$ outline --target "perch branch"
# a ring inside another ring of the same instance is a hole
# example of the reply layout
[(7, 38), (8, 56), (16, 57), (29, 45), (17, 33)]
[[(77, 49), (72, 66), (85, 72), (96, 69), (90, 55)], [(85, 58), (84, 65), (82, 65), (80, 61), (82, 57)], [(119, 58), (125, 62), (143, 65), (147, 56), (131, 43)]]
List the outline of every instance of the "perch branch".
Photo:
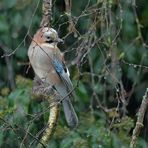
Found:
[(55, 101), (61, 98), (60, 97), (57, 93), (52, 87), (53, 86), (49, 86), (44, 83), (37, 77), (36, 76), (34, 80), (33, 93), (36, 98), (39, 97), (47, 99), (49, 103), (50, 107), (50, 113), (47, 125), (45, 130), (44, 131), (42, 138), (41, 137), (41, 143), (40, 142), (37, 147), (37, 148), (41, 148), (42, 146), (41, 144), (42, 143), (43, 144), (46, 146), (47, 146), (47, 144), (51, 137), (55, 128), (58, 117), (59, 111), (59, 105), (58, 101)]
[(42, 145), (40, 144), (43, 143), (46, 147), (47, 145), (47, 144), (51, 137), (55, 128), (58, 117), (59, 110), (57, 110), (58, 106), (56, 103), (55, 105), (51, 107), (50, 112), (50, 114), (46, 129), (41, 139), (41, 141), (42, 142), (38, 144), (37, 148), (42, 148)]
[(137, 120), (135, 128), (133, 131), (132, 139), (130, 144), (130, 148), (134, 148), (136, 144), (137, 139), (140, 133), (141, 129), (143, 126), (143, 122), (145, 113), (148, 106), (148, 88), (147, 88), (144, 96), (143, 97), (143, 98), (140, 108), (139, 108)]

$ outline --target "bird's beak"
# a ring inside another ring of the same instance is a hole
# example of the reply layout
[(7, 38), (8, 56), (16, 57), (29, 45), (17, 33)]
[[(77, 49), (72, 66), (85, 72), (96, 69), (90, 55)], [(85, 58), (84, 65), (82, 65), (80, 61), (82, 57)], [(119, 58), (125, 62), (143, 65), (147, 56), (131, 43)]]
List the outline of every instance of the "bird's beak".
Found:
[(62, 39), (58, 38), (57, 37), (56, 42), (61, 43), (63, 44), (64, 42)]

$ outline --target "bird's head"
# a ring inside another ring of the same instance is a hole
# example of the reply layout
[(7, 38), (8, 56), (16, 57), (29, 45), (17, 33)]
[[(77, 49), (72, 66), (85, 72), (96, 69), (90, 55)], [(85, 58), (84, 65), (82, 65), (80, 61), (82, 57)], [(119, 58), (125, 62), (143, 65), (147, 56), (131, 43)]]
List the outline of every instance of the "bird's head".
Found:
[(44, 28), (40, 28), (36, 34), (35, 34), (34, 38), (35, 42), (39, 43), (40, 44), (45, 43), (52, 44), (56, 44), (60, 42), (64, 43), (63, 42), (63, 40), (58, 37), (58, 33), (53, 28), (45, 27)]

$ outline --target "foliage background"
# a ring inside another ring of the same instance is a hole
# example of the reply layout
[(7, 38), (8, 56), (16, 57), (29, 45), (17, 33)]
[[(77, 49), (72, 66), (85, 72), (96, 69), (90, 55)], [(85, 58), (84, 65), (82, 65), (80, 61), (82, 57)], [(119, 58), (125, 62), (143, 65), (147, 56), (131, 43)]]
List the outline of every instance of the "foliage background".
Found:
[[(73, 130), (68, 128), (64, 119), (63, 112), (61, 112), (56, 131), (53, 138), (50, 142), (50, 146), (54, 148), (59, 147), (63, 148), (76, 147), (90, 147), (94, 148), (119, 147), (128, 147), (136, 119), (136, 114), (147, 86), (148, 86), (148, 52), (147, 48), (148, 36), (148, 3), (144, 0), (138, 1), (130, 0), (126, 1), (104, 0), (84, 0), (72, 2), (72, 19), (75, 27), (74, 30), (68, 30), (68, 15), (65, 11), (65, 6), (64, 1), (56, 0), (53, 6), (53, 19), (52, 26), (59, 32), (59, 36), (65, 40), (64, 45), (59, 45), (60, 49), (65, 53), (65, 57), (71, 73), (71, 78), (75, 86), (78, 81), (80, 83), (76, 89), (77, 98), (75, 99), (74, 106), (78, 114), (80, 123), (78, 128)], [(0, 147), (6, 148), (17, 147), (35, 147), (36, 142), (32, 143), (38, 135), (41, 130), (47, 123), (49, 113), (48, 106), (46, 101), (39, 101), (34, 99), (31, 94), (34, 74), (30, 67), (28, 71), (28, 63), (27, 50), (31, 40), (29, 36), (32, 36), (38, 28), (41, 20), (41, 1), (21, 0), (0, 0), (0, 55), (7, 54), (17, 49), (13, 55), (0, 58)], [(137, 147), (147, 147), (148, 137), (148, 113), (146, 112), (144, 123), (144, 127), (139, 138)], [(77, 60), (79, 56), (82, 58), (80, 64)]]

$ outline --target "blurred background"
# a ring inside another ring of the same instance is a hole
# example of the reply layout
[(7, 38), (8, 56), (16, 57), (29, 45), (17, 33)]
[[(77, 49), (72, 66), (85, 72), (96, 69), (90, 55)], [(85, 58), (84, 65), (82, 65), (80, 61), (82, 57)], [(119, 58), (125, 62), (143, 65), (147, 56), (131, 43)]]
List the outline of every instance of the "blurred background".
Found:
[[(123, 1), (125, 0), (90, 0), (72, 1), (72, 10), (71, 14), (66, 12), (64, 0), (53, 0), (53, 16), (52, 27), (58, 31), (59, 35), (64, 41), (64, 45), (58, 45), (61, 50), (65, 54), (65, 58), (71, 74), (71, 79), (76, 89), (76, 97), (73, 103), (79, 118), (79, 125), (77, 129), (70, 129), (67, 125), (64, 118), (63, 112), (61, 111), (55, 132), (52, 139), (49, 143), (51, 148), (70, 148), (118, 148), (120, 146), (124, 148), (129, 146), (133, 129), (134, 129), (138, 110), (147, 87), (148, 87), (148, 31), (148, 4), (146, 0), (137, 1), (133, 0)], [(4, 148), (31, 147), (35, 147), (35, 138), (45, 126), (47, 122), (49, 114), (48, 105), (47, 101), (41, 101), (37, 100), (32, 97), (32, 89), (34, 73), (28, 62), (27, 51), (34, 33), (39, 27), (42, 16), (42, 0), (33, 1), (31, 0), (0, 0), (0, 80), (0, 147)], [(146, 112), (144, 120), (144, 125), (137, 143), (138, 148), (148, 148), (148, 112)]]

